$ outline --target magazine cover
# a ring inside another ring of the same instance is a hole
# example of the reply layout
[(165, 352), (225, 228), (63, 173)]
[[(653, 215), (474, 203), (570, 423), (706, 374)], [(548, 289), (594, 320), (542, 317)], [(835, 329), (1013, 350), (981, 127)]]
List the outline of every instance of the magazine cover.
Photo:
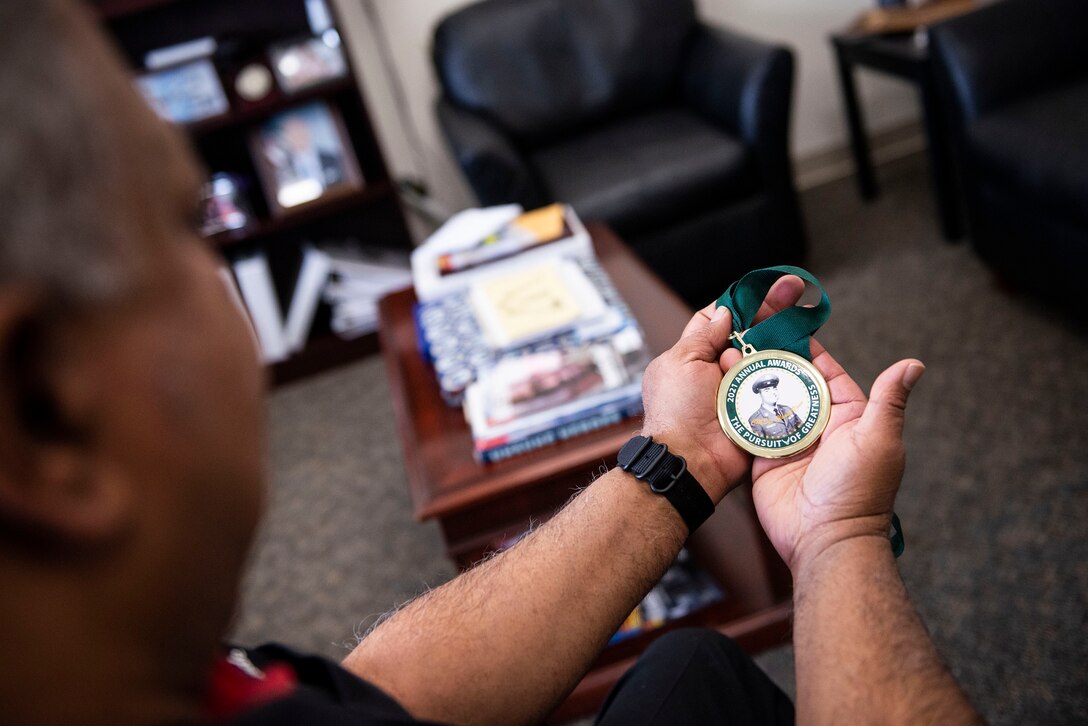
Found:
[(557, 335), (540, 339), (510, 350), (496, 350), (487, 339), (471, 303), (469, 288), (425, 302), (417, 303), (413, 310), (420, 353), (428, 363), (433, 364), (443, 398), (451, 406), (462, 407), (466, 387), (476, 379), (478, 371), (490, 366), (501, 357), (569, 347), (611, 337), (625, 328), (637, 325), (628, 308), (599, 262), (591, 257), (573, 258), (602, 297), (609, 311), (591, 323), (581, 323)]
[(649, 354), (639, 328), (631, 326), (602, 341), (501, 359), (480, 371), (478, 380), (466, 390), (465, 413), (477, 442), (505, 435), (507, 443), (514, 433), (530, 434), (552, 427), (558, 422), (575, 420), (578, 414), (599, 412), (603, 405), (640, 398), (642, 374), (649, 361)]

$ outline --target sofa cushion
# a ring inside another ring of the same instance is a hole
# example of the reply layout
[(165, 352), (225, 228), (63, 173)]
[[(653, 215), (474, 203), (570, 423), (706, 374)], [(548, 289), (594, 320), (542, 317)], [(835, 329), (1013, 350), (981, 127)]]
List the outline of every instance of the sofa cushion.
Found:
[(1009, 186), (1013, 192), (1023, 195), (1039, 208), (1088, 220), (1088, 80), (1037, 94), (986, 114), (967, 128), (968, 151), (975, 160), (978, 174), (986, 181)]
[(668, 221), (675, 221), (680, 214), (697, 212), (756, 189), (755, 179), (743, 145), (689, 111), (670, 108), (638, 115), (537, 152), (530, 158), (551, 198), (572, 204), (583, 220), (605, 220), (622, 233)]

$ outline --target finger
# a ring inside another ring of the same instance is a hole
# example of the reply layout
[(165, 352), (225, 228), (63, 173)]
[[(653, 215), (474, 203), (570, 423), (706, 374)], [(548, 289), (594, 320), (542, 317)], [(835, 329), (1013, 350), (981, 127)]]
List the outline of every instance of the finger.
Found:
[(681, 338), (686, 336), (706, 326), (710, 321), (716, 306), (716, 301), (709, 304), (695, 314), (686, 325), (681, 335)]
[(712, 361), (718, 358), (724, 349), (730, 346), (730, 338), (733, 332), (731, 312), (728, 308), (723, 306), (715, 309), (711, 315), (710, 322), (705, 329), (707, 339), (713, 349), (712, 354), (705, 359)]
[[(804, 293), (805, 282), (795, 275), (787, 275), (778, 279), (771, 287), (753, 320), (753, 324), (767, 318), (776, 313), (795, 305)], [(734, 346), (728, 346), (720, 357), (719, 364), (724, 373), (742, 357), (740, 351)]]
[(772, 286), (765, 297), (753, 320), (753, 324), (761, 321), (780, 311), (793, 306), (800, 300), (805, 290), (805, 283), (801, 278), (794, 275), (785, 275), (777, 280)]
[(869, 402), (858, 424), (859, 429), (897, 438), (902, 436), (905, 409), (910, 392), (926, 368), (919, 360), (909, 359), (899, 362), (885, 370), (875, 381), (872, 388)]
[[(752, 323), (760, 321), (782, 310), (795, 305), (804, 293), (805, 282), (795, 275), (785, 275), (774, 283), (768, 292)], [(695, 314), (685, 328), (682, 337), (706, 326), (709, 322), (718, 303), (714, 301)]]
[(732, 345), (728, 345), (719, 358), (719, 364), (724, 374), (743, 357), (742, 352)]

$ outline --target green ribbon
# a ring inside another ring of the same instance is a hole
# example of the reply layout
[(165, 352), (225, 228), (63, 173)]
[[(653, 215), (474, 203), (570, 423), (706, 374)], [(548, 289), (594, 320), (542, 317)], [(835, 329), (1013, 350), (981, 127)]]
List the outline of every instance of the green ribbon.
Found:
[(894, 512), (892, 514), (892, 528), (889, 536), (894, 557), (899, 558), (905, 550), (905, 540), (903, 535), (901, 522)]
[[(731, 312), (733, 328), (736, 332), (743, 333), (744, 342), (753, 346), (756, 350), (771, 349), (785, 350), (811, 360), (810, 338), (829, 318), (831, 311), (830, 300), (819, 282), (812, 274), (801, 268), (793, 266), (777, 266), (760, 269), (750, 272), (731, 285), (725, 293), (717, 300), (716, 307), (726, 306)], [(819, 289), (821, 296), (820, 303), (813, 308), (792, 306), (754, 325), (753, 321), (772, 285), (780, 278), (790, 274), (795, 275)], [(740, 349), (740, 342), (734, 338), (733, 345)]]
[[(830, 299), (817, 279), (810, 272), (795, 266), (775, 266), (749, 272), (731, 285), (717, 300), (716, 307), (727, 307), (731, 312), (734, 331), (743, 334), (743, 342), (754, 347), (758, 351), (768, 349), (789, 351), (811, 361), (811, 337), (829, 318), (831, 311)], [(815, 286), (821, 293), (820, 303), (813, 307), (791, 306), (753, 325), (754, 319), (772, 285), (784, 275), (794, 275)], [(894, 557), (898, 558), (906, 550), (901, 522), (893, 511), (892, 527), (889, 537)], [(732, 337), (732, 346), (742, 349), (741, 341)]]

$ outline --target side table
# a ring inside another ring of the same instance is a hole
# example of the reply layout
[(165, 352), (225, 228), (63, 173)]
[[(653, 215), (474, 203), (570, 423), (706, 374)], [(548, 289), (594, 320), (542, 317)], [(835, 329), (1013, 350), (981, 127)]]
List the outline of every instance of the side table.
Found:
[[(613, 466), (618, 449), (638, 428), (638, 421), (628, 421), (495, 464), (481, 464), (473, 459), (471, 433), (461, 411), (443, 403), (433, 371), (418, 353), (412, 309), (415, 293), (407, 290), (384, 297), (379, 304), (381, 345), (404, 453), (410, 493), (417, 519), (437, 519), (451, 560), (466, 569), (489, 551), (520, 535), (533, 523), (548, 518), (604, 467)], [(750, 653), (789, 641), (792, 585), (789, 572), (761, 531), (747, 490), (741, 489), (729, 495), (690, 541), (687, 548), (724, 591), (725, 599), (670, 623), (607, 648), (587, 676), (555, 714), (558, 720), (590, 713), (599, 706), (610, 688), (654, 638), (679, 626), (711, 626), (735, 638)], [(655, 355), (672, 347), (692, 313), (605, 225), (588, 225), (598, 257), (644, 330), (649, 347)]]
[(877, 186), (866, 131), (858, 98), (854, 74), (855, 67), (862, 66), (913, 82), (918, 87), (926, 132), (931, 175), (941, 229), (946, 239), (952, 241), (959, 239), (964, 232), (948, 135), (948, 129), (926, 46), (917, 42), (914, 33), (879, 35), (855, 35), (843, 33), (831, 35), (831, 42), (834, 49), (860, 194), (867, 201), (877, 196)]

